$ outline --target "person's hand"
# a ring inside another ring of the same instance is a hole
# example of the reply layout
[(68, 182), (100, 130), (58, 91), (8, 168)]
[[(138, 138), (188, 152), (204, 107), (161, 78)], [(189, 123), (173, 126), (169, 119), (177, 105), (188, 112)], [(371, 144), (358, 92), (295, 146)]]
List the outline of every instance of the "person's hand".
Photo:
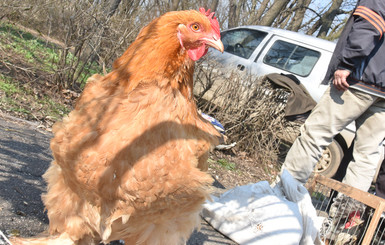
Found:
[(349, 87), (349, 85), (346, 79), (350, 74), (351, 72), (348, 70), (338, 69), (340, 70), (336, 70), (334, 74), (334, 78), (333, 83), (336, 88), (341, 91), (346, 91)]

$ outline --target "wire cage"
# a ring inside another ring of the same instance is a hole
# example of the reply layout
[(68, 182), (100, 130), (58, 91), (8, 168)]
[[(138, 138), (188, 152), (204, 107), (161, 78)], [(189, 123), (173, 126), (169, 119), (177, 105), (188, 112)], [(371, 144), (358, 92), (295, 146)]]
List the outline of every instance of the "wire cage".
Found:
[(9, 240), (8, 239), (0, 229), (0, 245), (9, 245), (11, 244)]
[(385, 245), (385, 199), (376, 196), (367, 192), (365, 192), (321, 175), (315, 175), (309, 183), (308, 189), (312, 199), (313, 204), (319, 217), (324, 217), (320, 231), (321, 239), (326, 245), (330, 245), (334, 244), (339, 245), (349, 244), (366, 245)]

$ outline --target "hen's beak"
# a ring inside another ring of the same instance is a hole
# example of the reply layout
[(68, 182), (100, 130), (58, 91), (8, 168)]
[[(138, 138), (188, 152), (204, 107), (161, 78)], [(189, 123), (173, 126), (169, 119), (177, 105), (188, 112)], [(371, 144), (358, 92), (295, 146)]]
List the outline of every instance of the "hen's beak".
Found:
[(213, 38), (202, 38), (203, 41), (205, 41), (206, 45), (210, 46), (218, 50), (223, 53), (224, 49), (224, 46), (220, 39), (215, 36), (211, 37)]

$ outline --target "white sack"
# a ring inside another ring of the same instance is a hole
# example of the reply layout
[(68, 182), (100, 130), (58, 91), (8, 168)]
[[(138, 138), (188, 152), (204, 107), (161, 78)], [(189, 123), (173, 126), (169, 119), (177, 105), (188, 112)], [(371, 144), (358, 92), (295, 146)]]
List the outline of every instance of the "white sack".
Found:
[(213, 196), (213, 202), (206, 203), (202, 212), (202, 216), (215, 228), (239, 244), (268, 245), (295, 245), (299, 244), (304, 245), (321, 244), (318, 235), (319, 225), (317, 221), (316, 212), (311, 202), (311, 199), (305, 187), (294, 179), (286, 170), (284, 170), (277, 185), (272, 189), (267, 181), (263, 181), (253, 184), (237, 187), (228, 191), (218, 198)]

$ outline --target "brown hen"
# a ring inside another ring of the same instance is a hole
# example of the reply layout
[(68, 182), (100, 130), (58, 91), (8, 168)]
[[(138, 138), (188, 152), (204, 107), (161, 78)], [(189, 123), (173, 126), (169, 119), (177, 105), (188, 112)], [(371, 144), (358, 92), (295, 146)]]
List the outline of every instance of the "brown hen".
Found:
[(208, 196), (208, 187), (212, 182), (212, 178), (202, 170), (207, 170), (207, 159), (210, 148), (217, 143), (219, 133), (198, 114), (192, 93), (194, 62), (205, 55), (209, 45), (223, 52), (223, 45), (220, 40), (219, 25), (212, 12), (203, 9), (199, 11), (189, 11), (169, 12), (158, 18), (142, 29), (137, 38), (114, 64), (112, 72), (104, 76), (95, 75), (90, 78), (73, 111), (53, 128), (54, 136), (51, 143), (54, 160), (44, 176), (48, 184), (48, 190), (43, 199), (49, 219), (49, 236), (38, 238), (14, 238), (13, 244), (96, 244), (120, 239), (124, 240), (126, 245), (137, 244), (162, 244), (167, 245), (184, 243), (199, 222), (199, 214), (202, 204)]

